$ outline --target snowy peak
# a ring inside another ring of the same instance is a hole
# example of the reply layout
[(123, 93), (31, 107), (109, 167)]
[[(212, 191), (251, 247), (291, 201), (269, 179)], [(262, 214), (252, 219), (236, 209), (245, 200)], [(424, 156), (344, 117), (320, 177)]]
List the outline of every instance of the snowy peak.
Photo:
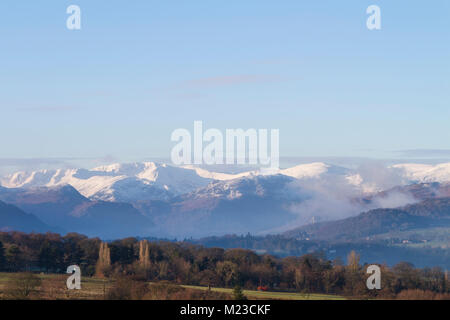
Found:
[(418, 183), (437, 182), (450, 182), (450, 163), (444, 163), (435, 165), (421, 164), (398, 164), (391, 167), (401, 172), (399, 173), (412, 182)]
[(42, 171), (26, 172), (18, 172), (7, 176), (1, 179), (1, 183), (4, 187), (11, 188), (26, 187), (30, 187), (42, 185), (46, 185), (59, 170), (40, 170)]
[(190, 193), (183, 196), (183, 198), (218, 198), (231, 200), (246, 196), (265, 197), (275, 197), (279, 198), (288, 195), (288, 184), (294, 181), (295, 179), (280, 174), (268, 176), (260, 175), (251, 175), (244, 177), (231, 180), (221, 181), (213, 181), (207, 186)]
[(195, 171), (197, 175), (203, 178), (214, 180), (223, 181), (231, 180), (249, 176), (258, 174), (261, 172), (255, 171), (248, 171), (240, 173), (234, 174), (226, 173), (214, 172), (206, 170), (206, 169), (195, 167), (191, 165), (186, 165), (188, 166), (183, 166), (183, 168)]
[(29, 172), (18, 172), (0, 179), (1, 185), (8, 188), (30, 188), (42, 186), (47, 187), (70, 185), (80, 192), (84, 196), (95, 200), (118, 201), (156, 200), (165, 200), (175, 195), (185, 193), (207, 185), (212, 180), (199, 176), (194, 170), (181, 168), (152, 162), (144, 162), (142, 163), (119, 164), (97, 167), (92, 169), (44, 170)]
[(92, 169), (90, 171), (98, 172), (102, 172), (106, 173), (110, 175), (136, 176), (140, 174), (141, 172), (145, 171), (149, 171), (151, 172), (157, 170), (158, 167), (165, 167), (165, 164), (159, 164), (152, 162), (143, 162), (141, 163), (127, 163), (123, 164), (117, 163), (109, 165), (104, 166), (100, 166)]
[(310, 178), (314, 178), (326, 173), (331, 166), (321, 162), (315, 162), (317, 163), (303, 164), (299, 165), (286, 169), (278, 171), (281, 174), (292, 177), (297, 179)]
[[(9, 188), (55, 187), (66, 185), (70, 185), (87, 198), (95, 200), (131, 202), (143, 200), (167, 200), (180, 195), (187, 194), (206, 187), (212, 183), (227, 182), (220, 187), (229, 186), (233, 187), (239, 180), (246, 181), (255, 177), (272, 177), (276, 175), (281, 175), (298, 181), (315, 182), (322, 180), (326, 182), (337, 181), (357, 189), (366, 194), (387, 189), (383, 183), (385, 171), (389, 171), (389, 175), (396, 174), (395, 184), (401, 184), (429, 182), (450, 182), (450, 163), (436, 165), (416, 164), (400, 164), (389, 167), (375, 168), (370, 175), (361, 171), (353, 170), (320, 162), (299, 165), (285, 169), (268, 171), (263, 169), (232, 174), (211, 171), (193, 166), (178, 167), (156, 162), (138, 162), (122, 164), (118, 163), (89, 169), (68, 169), (44, 170), (29, 172), (18, 172), (0, 179), (0, 185)], [(235, 192), (232, 197), (238, 196), (240, 192)]]

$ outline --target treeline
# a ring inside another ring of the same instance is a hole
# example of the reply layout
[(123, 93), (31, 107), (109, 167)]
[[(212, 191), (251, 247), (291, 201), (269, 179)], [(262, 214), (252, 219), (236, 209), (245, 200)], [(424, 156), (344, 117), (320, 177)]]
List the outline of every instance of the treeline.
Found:
[(430, 246), (416, 247), (403, 246), (394, 244), (399, 242), (392, 239), (386, 240), (374, 240), (338, 241), (334, 242), (313, 240), (306, 240), (308, 237), (294, 238), (281, 235), (275, 235), (255, 236), (249, 234), (245, 235), (233, 235), (217, 236), (198, 239), (187, 239), (184, 241), (207, 247), (234, 248), (240, 248), (249, 249), (261, 254), (264, 253), (271, 254), (279, 257), (300, 256), (312, 252), (326, 252), (329, 259), (334, 259), (337, 257), (345, 258), (352, 250), (356, 250), (361, 256), (361, 262), (368, 262), (376, 261), (390, 265), (394, 265), (402, 261), (410, 261), (419, 267), (430, 266), (439, 266), (445, 269), (450, 269), (450, 248), (442, 247), (434, 247)]
[(450, 293), (450, 284), (447, 273), (439, 268), (417, 269), (407, 262), (400, 263), (391, 268), (381, 264), (382, 276), (382, 290), (367, 290), (366, 285), (366, 266), (360, 264), (359, 255), (355, 252), (350, 253), (346, 263), (338, 259), (333, 261), (327, 259), (320, 253), (308, 254), (298, 257), (277, 258), (270, 255), (259, 255), (250, 250), (236, 249), (206, 248), (195, 244), (167, 242), (151, 242), (134, 238), (127, 238), (106, 243), (97, 238), (88, 238), (82, 235), (72, 233), (65, 236), (51, 233), (43, 234), (28, 234), (16, 232), (0, 233), (0, 270), (10, 272), (30, 271), (35, 272), (64, 273), (69, 265), (76, 264), (81, 267), (82, 276), (99, 276), (118, 279), (125, 276), (138, 281), (169, 281), (175, 284), (186, 284), (219, 287), (234, 287), (238, 285), (248, 289), (256, 289), (313, 293), (339, 294), (357, 297), (374, 296), (393, 298), (400, 294), (404, 296), (409, 294), (414, 290), (419, 290), (421, 294), (444, 295)]

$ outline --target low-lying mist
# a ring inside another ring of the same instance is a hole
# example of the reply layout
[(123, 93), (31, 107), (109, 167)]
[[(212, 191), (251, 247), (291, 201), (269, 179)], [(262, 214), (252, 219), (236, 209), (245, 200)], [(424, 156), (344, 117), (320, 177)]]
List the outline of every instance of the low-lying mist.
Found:
[(340, 175), (326, 174), (316, 178), (297, 180), (290, 184), (291, 192), (296, 192), (305, 200), (290, 206), (290, 210), (297, 215), (295, 221), (284, 226), (268, 232), (283, 232), (303, 225), (325, 221), (343, 219), (376, 208), (395, 208), (418, 202), (413, 195), (406, 191), (390, 190), (390, 189), (407, 183), (395, 169), (387, 168), (379, 162), (364, 163), (356, 169), (354, 175)]

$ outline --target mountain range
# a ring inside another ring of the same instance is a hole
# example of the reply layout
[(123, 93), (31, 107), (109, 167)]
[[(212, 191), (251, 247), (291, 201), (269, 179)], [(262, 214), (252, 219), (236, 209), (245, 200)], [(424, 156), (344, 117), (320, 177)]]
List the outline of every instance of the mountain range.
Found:
[(435, 228), (450, 228), (450, 197), (443, 198), (431, 198), (418, 203), (397, 208), (381, 209), (374, 209), (360, 214), (356, 216), (340, 220), (311, 224), (286, 232), (285, 237), (306, 238), (313, 240), (342, 241), (367, 240), (373, 238), (378, 235), (424, 229)]
[[(214, 181), (227, 181), (255, 175), (265, 175), (264, 171), (249, 171), (233, 174), (214, 172), (191, 166), (178, 167), (151, 162), (142, 162), (144, 163), (115, 164), (88, 169), (69, 169), (43, 170), (27, 172), (17, 172), (0, 178), (0, 186), (12, 188), (52, 187), (70, 185), (80, 192), (84, 196), (93, 200), (114, 201), (122, 201), (129, 202), (143, 200), (164, 200), (202, 188)], [(319, 163), (312, 163), (276, 171), (271, 174), (280, 174), (299, 179), (318, 177), (327, 173), (344, 172), (346, 169)]]
[[(306, 225), (312, 221), (319, 222), (356, 218), (357, 214), (374, 210), (386, 210), (412, 205), (424, 200), (450, 196), (450, 165), (444, 164), (434, 166), (405, 164), (373, 169), (351, 169), (319, 162), (299, 165), (291, 168), (270, 171), (264, 170), (239, 171), (231, 173), (216, 172), (202, 168), (190, 166), (179, 167), (151, 162), (116, 164), (88, 169), (60, 169), (13, 173), (0, 179), (0, 200), (16, 207), (24, 213), (33, 215), (42, 225), (35, 224), (36, 230), (48, 229), (79, 232), (91, 236), (114, 238), (128, 236), (199, 237), (235, 233), (278, 233)], [(0, 221), (0, 228), (14, 228), (15, 223), (9, 226)], [(390, 214), (401, 216), (403, 211)]]

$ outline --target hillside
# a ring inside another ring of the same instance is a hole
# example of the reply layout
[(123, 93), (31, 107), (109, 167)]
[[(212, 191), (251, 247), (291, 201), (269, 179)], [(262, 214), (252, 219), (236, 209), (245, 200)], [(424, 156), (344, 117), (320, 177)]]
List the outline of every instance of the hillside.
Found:
[(18, 208), (12, 205), (0, 201), (0, 231), (10, 231), (12, 230), (26, 232), (42, 232), (53, 231), (55, 230), (44, 223), (35, 216), (31, 214), (26, 213)]
[(436, 227), (445, 227), (450, 226), (450, 197), (442, 198), (428, 199), (418, 203), (399, 208), (391, 209), (375, 209), (362, 213), (355, 217), (334, 221), (307, 225), (287, 232), (283, 235), (290, 237), (307, 237), (312, 239), (329, 240), (353, 240), (370, 237), (379, 234), (391, 232), (397, 232), (414, 229), (420, 229)]
[(0, 188), (0, 200), (10, 203), (25, 211), (34, 215), (48, 225), (63, 229), (69, 232), (77, 232), (86, 234), (92, 236), (97, 236), (110, 239), (121, 237), (140, 235), (148, 235), (148, 230), (152, 225), (151, 221), (131, 205), (126, 203), (95, 201), (87, 199), (80, 194), (71, 185), (51, 188), (43, 187), (24, 189), (20, 188), (14, 189)]

